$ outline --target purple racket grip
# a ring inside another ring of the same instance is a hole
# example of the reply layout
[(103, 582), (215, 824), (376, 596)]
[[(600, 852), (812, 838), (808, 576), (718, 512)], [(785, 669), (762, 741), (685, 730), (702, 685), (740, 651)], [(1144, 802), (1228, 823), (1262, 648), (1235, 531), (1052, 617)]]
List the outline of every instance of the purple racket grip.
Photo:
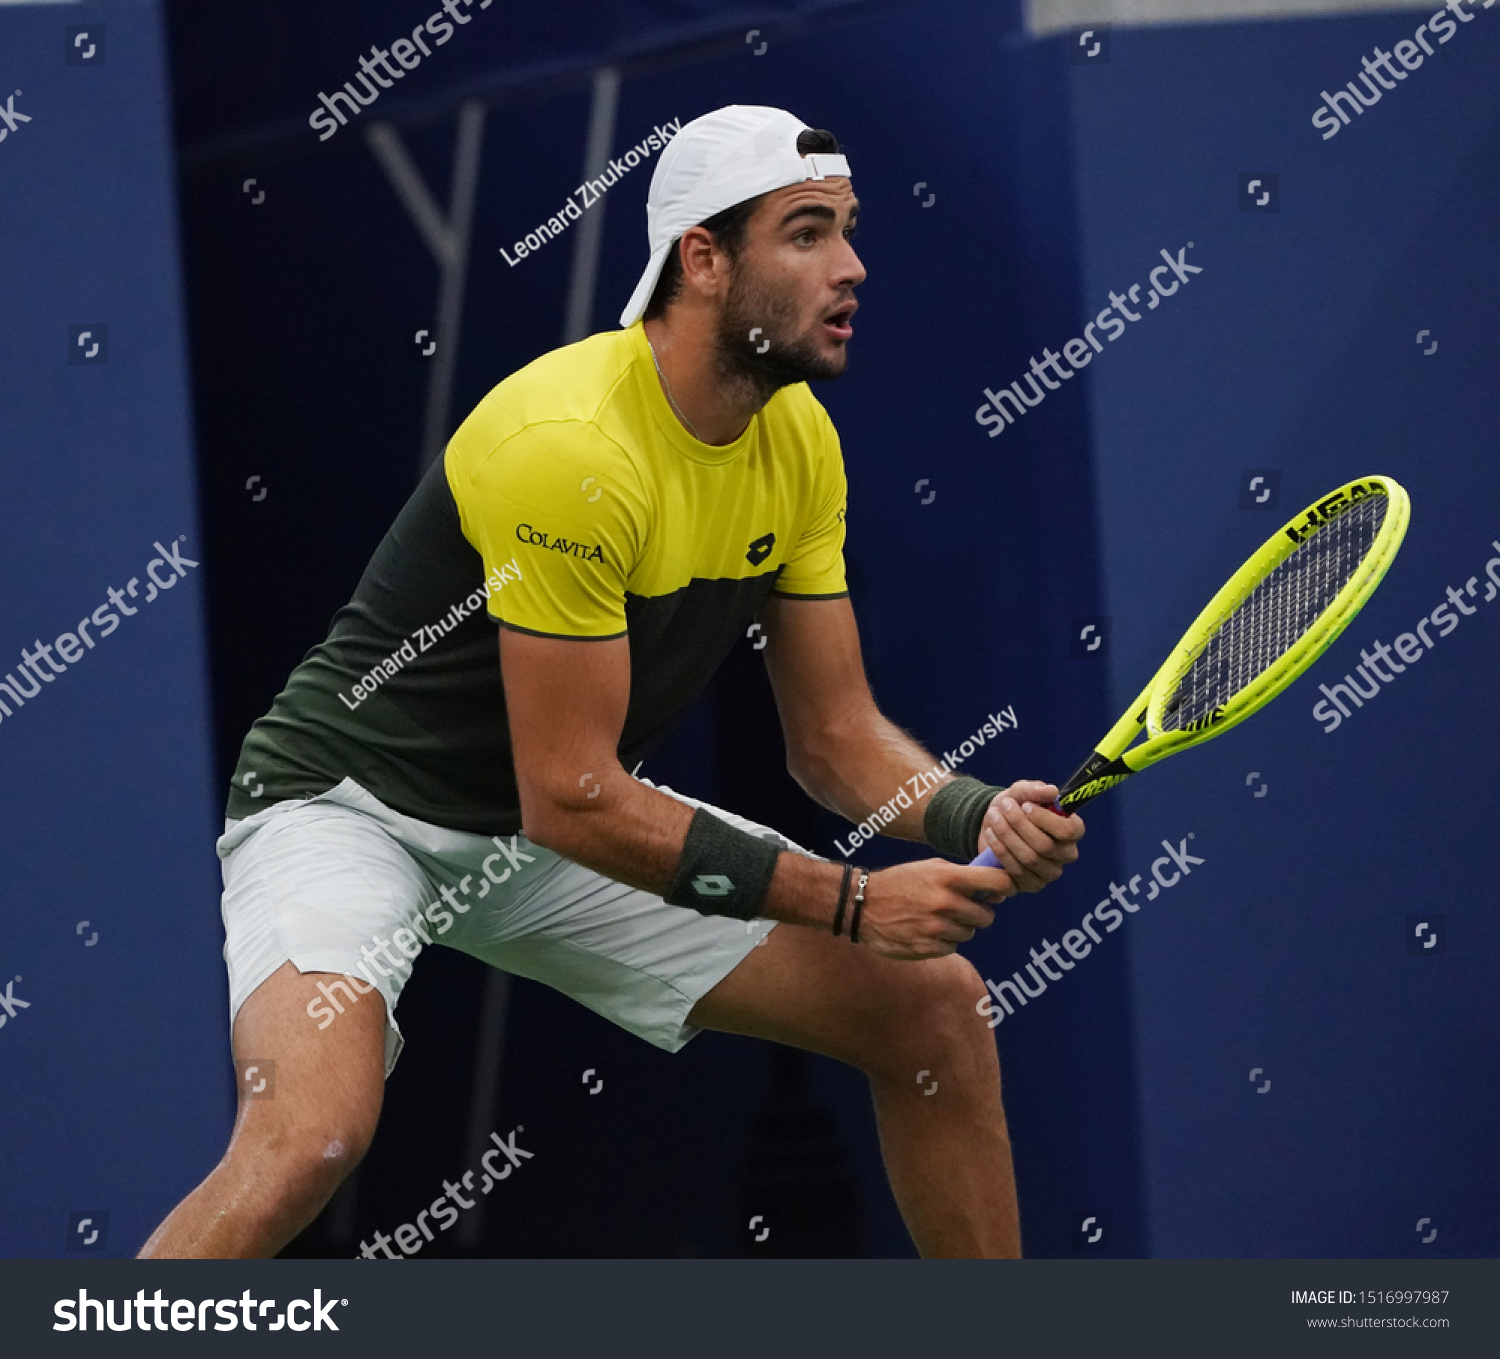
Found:
[[(998, 868), (1002, 867), (998, 859), (989, 849), (985, 849), (977, 858), (972, 861), (970, 866), (992, 868)], [(991, 904), (983, 901), (984, 893), (976, 893), (973, 899), (987, 905)]]

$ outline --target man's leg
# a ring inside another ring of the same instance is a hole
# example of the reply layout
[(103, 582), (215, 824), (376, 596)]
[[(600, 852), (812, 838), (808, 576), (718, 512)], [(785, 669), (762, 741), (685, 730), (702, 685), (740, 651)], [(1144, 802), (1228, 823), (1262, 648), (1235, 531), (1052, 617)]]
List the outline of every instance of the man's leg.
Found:
[(300, 973), (287, 961), (251, 994), (236, 1016), (233, 1033), (235, 1060), (275, 1061), (274, 1097), (247, 1099), (243, 1089), (229, 1146), (219, 1165), (161, 1224), (139, 1253), (139, 1258), (268, 1258), (276, 1254), (315, 1218), (365, 1152), (374, 1133), (383, 1097), (386, 1012), (383, 997), (372, 989), (321, 1030), (308, 1016), (308, 1002), (319, 998), (318, 982), (348, 984), (335, 973)]
[(1009, 1142), (1000, 1097), (999, 1065), (994, 1038), (974, 1007), (987, 992), (975, 969), (959, 955), (921, 962), (891, 961), (846, 940), (798, 926), (780, 925), (694, 1006), (689, 1022), (705, 1028), (762, 1037), (836, 1058), (864, 1070), (870, 1078), (884, 1160), (896, 1202), (922, 1257), (1020, 1258), (1019, 1222)]

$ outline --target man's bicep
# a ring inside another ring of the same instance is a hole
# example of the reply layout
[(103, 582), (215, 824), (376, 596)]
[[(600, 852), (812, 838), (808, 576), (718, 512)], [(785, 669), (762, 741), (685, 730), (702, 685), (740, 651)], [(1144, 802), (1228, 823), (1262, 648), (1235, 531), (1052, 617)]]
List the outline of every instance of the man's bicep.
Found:
[(636, 472), (621, 450), (591, 427), (574, 422), (524, 429), (491, 451), (455, 456), (450, 460), (449, 478), (464, 535), (480, 554), (486, 570), (488, 610), (493, 619), (523, 631), (568, 638), (610, 638), (625, 633), (625, 595), (644, 540), (646, 511)]
[(775, 590), (778, 595), (820, 600), (832, 598), (847, 592), (843, 551), (846, 534), (847, 483), (836, 432), (825, 413), (821, 413), (823, 442), (806, 490), (811, 512), (776, 581)]
[(617, 750), (629, 702), (630, 662), (627, 637), (593, 640), (538, 636), (503, 626), (498, 629), (500, 662), (514, 764), (526, 834), (546, 839), (548, 823), (571, 811), (588, 809), (590, 793), (619, 768)]

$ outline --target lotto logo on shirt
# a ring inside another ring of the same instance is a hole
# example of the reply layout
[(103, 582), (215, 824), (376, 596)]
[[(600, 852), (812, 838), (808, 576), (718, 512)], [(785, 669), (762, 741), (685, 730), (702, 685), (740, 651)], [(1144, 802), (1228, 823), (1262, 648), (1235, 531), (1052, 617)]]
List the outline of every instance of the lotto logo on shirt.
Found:
[(568, 555), (602, 563), (604, 559), (601, 548), (597, 545), (552, 536), (546, 532), (523, 523), (517, 526), (516, 535), (520, 541)]

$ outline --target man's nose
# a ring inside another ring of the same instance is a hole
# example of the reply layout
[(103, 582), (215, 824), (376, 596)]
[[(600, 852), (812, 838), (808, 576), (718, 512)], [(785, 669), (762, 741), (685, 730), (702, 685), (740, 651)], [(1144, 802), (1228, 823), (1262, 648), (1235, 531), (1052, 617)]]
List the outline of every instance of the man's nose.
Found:
[(864, 267), (853, 247), (851, 243), (847, 247), (847, 258), (840, 262), (840, 268), (835, 280), (835, 286), (840, 288), (857, 286), (864, 281), (867, 275)]

